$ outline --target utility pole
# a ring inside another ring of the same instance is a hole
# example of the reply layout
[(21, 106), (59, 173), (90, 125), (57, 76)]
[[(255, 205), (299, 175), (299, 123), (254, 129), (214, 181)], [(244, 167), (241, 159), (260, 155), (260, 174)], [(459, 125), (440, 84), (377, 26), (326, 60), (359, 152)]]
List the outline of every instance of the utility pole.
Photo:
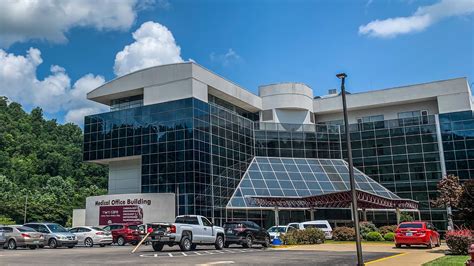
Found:
[(347, 147), (349, 168), (349, 173), (351, 190), (352, 198), (352, 206), (353, 220), (355, 229), (356, 237), (357, 261), (358, 261), (357, 265), (361, 266), (364, 265), (361, 242), (358, 213), (356, 189), (354, 176), (352, 154), (349, 127), (346, 98), (345, 85), (345, 79), (347, 76), (344, 72), (336, 75), (337, 78), (341, 79), (341, 93), (343, 108), (344, 123), (346, 136)]

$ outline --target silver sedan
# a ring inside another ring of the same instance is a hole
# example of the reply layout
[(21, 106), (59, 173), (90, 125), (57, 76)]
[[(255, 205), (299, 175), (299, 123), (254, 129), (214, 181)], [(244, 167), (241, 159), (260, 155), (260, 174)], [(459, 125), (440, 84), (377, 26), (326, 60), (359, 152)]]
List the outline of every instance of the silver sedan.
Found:
[(14, 249), (18, 247), (28, 247), (31, 249), (35, 249), (42, 246), (44, 240), (44, 236), (40, 233), (31, 228), (17, 225), (13, 225), (7, 226), (0, 227), (0, 243), (3, 243), (3, 248)]
[(98, 227), (84, 226), (76, 227), (68, 230), (75, 235), (78, 241), (78, 244), (83, 244), (88, 247), (93, 247), (93, 245), (99, 245), (102, 247), (112, 244), (113, 240), (110, 232)]

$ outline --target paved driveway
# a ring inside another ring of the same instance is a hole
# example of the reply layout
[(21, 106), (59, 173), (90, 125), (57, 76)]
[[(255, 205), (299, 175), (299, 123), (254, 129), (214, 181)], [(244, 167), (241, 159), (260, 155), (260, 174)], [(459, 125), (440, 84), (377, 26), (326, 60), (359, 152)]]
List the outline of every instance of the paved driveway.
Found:
[[(355, 265), (355, 256), (354, 252), (344, 252), (328, 251), (267, 249), (257, 248), (248, 249), (236, 248), (230, 248), (217, 251), (212, 248), (199, 248), (194, 251), (182, 252), (176, 247), (171, 248), (167, 247), (161, 252), (156, 252), (149, 246), (142, 247), (134, 254), (129, 254), (133, 246), (112, 246), (103, 248), (97, 247), (92, 248), (78, 247), (72, 249), (62, 248), (54, 250), (46, 248), (34, 250), (20, 249), (12, 251), (10, 250), (0, 250), (0, 264), (15, 264), (54, 265), (89, 264), (125, 264), (129, 265), (138, 264), (183, 265), (224, 264), (255, 264), (306, 265)], [(396, 253), (380, 253), (370, 252), (365, 254), (367, 258), (372, 260), (395, 254)]]

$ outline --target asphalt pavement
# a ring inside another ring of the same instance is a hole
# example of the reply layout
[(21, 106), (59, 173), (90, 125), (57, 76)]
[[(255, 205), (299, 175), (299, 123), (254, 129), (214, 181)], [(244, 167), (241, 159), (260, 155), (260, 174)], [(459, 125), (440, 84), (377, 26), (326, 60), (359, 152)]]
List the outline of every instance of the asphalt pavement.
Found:
[[(154, 252), (151, 246), (142, 246), (135, 254), (131, 254), (132, 246), (108, 246), (103, 248), (99, 247), (88, 248), (84, 247), (50, 249), (48, 248), (32, 250), (27, 249), (7, 250), (0, 250), (0, 265), (59, 265), (100, 264), (128, 265), (139, 264), (182, 265), (196, 265), (235, 264), (292, 265), (355, 265), (356, 258), (354, 252), (318, 251), (310, 251), (286, 249), (264, 249), (259, 247), (247, 249), (238, 247), (231, 247), (218, 251), (211, 247), (204, 246), (188, 252), (181, 252), (178, 247), (166, 247), (160, 252)], [(387, 252), (383, 253), (364, 252), (365, 262), (396, 254)]]

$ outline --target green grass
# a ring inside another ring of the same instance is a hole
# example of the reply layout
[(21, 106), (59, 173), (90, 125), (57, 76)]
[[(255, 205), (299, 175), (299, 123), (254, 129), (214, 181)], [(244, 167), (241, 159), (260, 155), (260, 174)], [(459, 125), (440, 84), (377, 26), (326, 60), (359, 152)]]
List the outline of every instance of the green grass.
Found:
[(455, 266), (460, 265), (458, 266), (464, 265), (465, 261), (469, 258), (469, 256), (457, 255), (458, 256), (452, 255), (446, 255), (430, 262), (423, 264), (423, 266)]

